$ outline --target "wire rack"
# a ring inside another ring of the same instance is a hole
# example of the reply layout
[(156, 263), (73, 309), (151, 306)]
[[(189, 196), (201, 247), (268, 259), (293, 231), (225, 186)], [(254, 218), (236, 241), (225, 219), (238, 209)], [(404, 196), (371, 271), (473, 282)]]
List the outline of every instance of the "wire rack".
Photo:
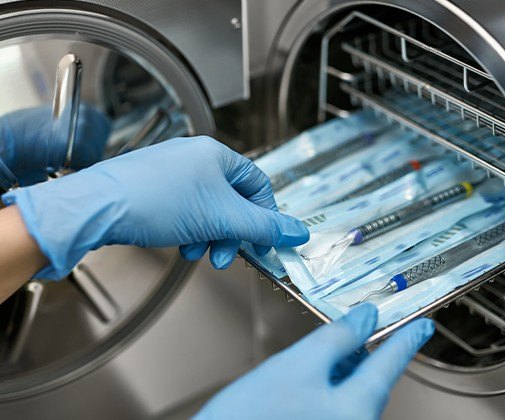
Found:
[[(369, 107), (457, 153), (460, 157), (469, 159), (492, 175), (505, 178), (505, 99), (492, 78), (468, 58), (461, 49), (443, 39), (434, 38), (424, 22), (412, 21), (395, 28), (356, 11), (324, 36), (322, 49), (319, 102), (319, 118), (322, 122), (328, 114), (341, 115), (339, 108), (334, 104), (328, 103), (329, 77), (342, 80), (341, 89), (350, 95), (354, 104)], [(358, 74), (351, 74), (339, 70), (329, 64), (329, 51), (332, 40), (345, 26), (357, 20), (368, 25), (366, 35), (341, 43), (342, 50), (350, 55), (354, 67), (362, 69)], [(431, 40), (429, 44), (418, 39)], [(411, 98), (410, 102), (405, 103), (404, 98)], [(389, 90), (389, 96), (384, 95)]]
[(456, 303), (467, 308), (471, 315), (475, 315), (482, 318), (486, 325), (495, 326), (499, 331), (491, 333), (489, 338), (484, 340), (479, 347), (477, 347), (457, 332), (443, 324), (440, 320), (435, 321), (437, 331), (448, 340), (473, 357), (483, 357), (496, 355), (505, 353), (505, 278), (501, 276), (497, 276), (477, 289), (458, 299)]
[(438, 333), (442, 334), (445, 338), (455, 344), (469, 354), (475, 357), (481, 357), (490, 356), (505, 352), (505, 337), (502, 337), (487, 347), (477, 348), (466, 340), (462, 338), (457, 334), (439, 322), (435, 320), (435, 325)]
[[(415, 131), (436, 143), (457, 154), (459, 158), (470, 160), (475, 167), (485, 170), (489, 176), (505, 178), (505, 97), (492, 76), (487, 73), (461, 48), (445, 35), (422, 20), (412, 20), (392, 26), (359, 12), (353, 12), (326, 32), (322, 38), (318, 119), (322, 123), (329, 116), (342, 116), (346, 113), (336, 104), (330, 103), (331, 91), (335, 86), (330, 79), (336, 79), (341, 90), (349, 95), (353, 105), (370, 108), (405, 127)], [(505, 280), (496, 280), (495, 285), (491, 284), (505, 268), (504, 264), (411, 316), (407, 321), (417, 316), (429, 314), (455, 301), (467, 307), (471, 313), (481, 316), (485, 321), (505, 332)], [(505, 351), (505, 342), (495, 343), (489, 348), (477, 349), (439, 323), (439, 332), (469, 353), (476, 355), (492, 354)], [(356, 72), (343, 71), (331, 62), (331, 54), (334, 49), (340, 50), (349, 55), (351, 63)], [(504, 294), (499, 301), (496, 295), (501, 293), (502, 285)], [(386, 330), (378, 334), (384, 336)]]
[(465, 305), (472, 313), (476, 313), (484, 318), (487, 324), (491, 324), (495, 326), (505, 333), (505, 279), (502, 277), (498, 277), (490, 282), (482, 286), (479, 291), (473, 292), (461, 299), (461, 304)]
[[(491, 176), (499, 176), (505, 179), (505, 119), (505, 100), (491, 77), (476, 64), (466, 59), (463, 52), (450, 45), (446, 48), (423, 24), (407, 23), (405, 32), (402, 28), (394, 28), (359, 12), (354, 12), (330, 29), (323, 37), (322, 46), (318, 117), (320, 122), (325, 121), (328, 115), (345, 116), (348, 112), (329, 102), (330, 77), (339, 80), (341, 90), (350, 95), (355, 104), (369, 107), (406, 127), (414, 130), (435, 142), (458, 154), (462, 158), (470, 159), (477, 168), (482, 168)], [(368, 344), (375, 344), (418, 317), (427, 316), (455, 302), (466, 305), (473, 311), (500, 328), (505, 327), (505, 318), (501, 318), (502, 313), (488, 311), (491, 307), (481, 301), (475, 302), (474, 292), (489, 287), (488, 283), (505, 272), (505, 264), (497, 267), (396, 323), (379, 331), (369, 339)], [(287, 276), (279, 280), (241, 250), (241, 254), (249, 268), (257, 270), (260, 277), (271, 281), (275, 290), (283, 290), (288, 301), (300, 304), (303, 314), (311, 313), (322, 323), (329, 323), (331, 319), (308, 302)], [(341, 44), (341, 49), (351, 55), (354, 66), (363, 70), (356, 74), (341, 70), (328, 64), (333, 40), (349, 25), (356, 29), (356, 20), (368, 25), (365, 36)], [(505, 351), (505, 343), (498, 343), (491, 349), (476, 349), (441, 325), (439, 330), (472, 354), (488, 354)], [(433, 40), (431, 44), (419, 41), (415, 36), (420, 30), (423, 40)], [(370, 26), (375, 28), (376, 32), (370, 31)], [(436, 79), (437, 84), (429, 82)]]
[(456, 153), (461, 158), (468, 159), (477, 167), (484, 169), (490, 176), (494, 175), (505, 179), (505, 137), (494, 135), (489, 129), (477, 126), (472, 122), (466, 121), (451, 113), (439, 112), (430, 103), (419, 98), (415, 95), (406, 96), (405, 92), (397, 88), (389, 89), (387, 94), (374, 92), (378, 80), (366, 75), (352, 84), (341, 84), (342, 90), (350, 95), (355, 104), (375, 110), (376, 112), (413, 130), (433, 141)]

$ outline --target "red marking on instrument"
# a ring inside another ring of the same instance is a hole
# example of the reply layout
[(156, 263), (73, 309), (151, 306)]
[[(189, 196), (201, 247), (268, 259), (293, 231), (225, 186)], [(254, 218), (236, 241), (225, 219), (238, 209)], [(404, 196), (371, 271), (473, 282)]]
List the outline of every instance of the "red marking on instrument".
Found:
[(422, 165), (420, 161), (414, 160), (409, 162), (412, 167), (415, 171), (417, 171), (421, 169)]

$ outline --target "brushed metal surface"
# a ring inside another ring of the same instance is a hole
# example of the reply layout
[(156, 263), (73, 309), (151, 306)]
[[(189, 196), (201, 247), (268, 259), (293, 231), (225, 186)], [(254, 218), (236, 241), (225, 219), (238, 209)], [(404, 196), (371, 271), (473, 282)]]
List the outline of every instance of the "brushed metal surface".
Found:
[[(238, 261), (226, 272), (213, 271), (207, 259), (198, 264), (172, 305), (168, 306), (150, 328), (145, 330), (140, 339), (129, 344), (113, 359), (89, 375), (38, 396), (0, 404), (0, 418), (7, 420), (31, 419), (72, 420), (151, 420), (166, 412), (170, 413), (186, 402), (215, 390), (251, 368), (258, 362), (257, 349), (259, 344), (253, 331), (254, 325), (251, 292), (259, 283), (255, 274), (245, 269), (242, 261)], [(112, 261), (102, 269), (112, 275), (117, 271)], [(291, 316), (293, 326), (299, 323), (297, 318)], [(134, 280), (119, 276), (117, 281)], [(283, 312), (287, 307), (275, 305)]]
[[(236, 18), (241, 24), (243, 19), (241, 0), (215, 0), (211, 2), (206, 0), (142, 0), (79, 0), (77, 1), (54, 2), (38, 1), (36, 6), (46, 9), (67, 7), (85, 10), (91, 9), (107, 15), (118, 17), (122, 15), (147, 26), (176, 48), (189, 64), (202, 83), (213, 106), (218, 107), (247, 97), (249, 93), (248, 88), (248, 61), (246, 44), (248, 39), (242, 35), (246, 25), (231, 23)], [(24, 7), (22, 0), (0, 0), (0, 13), (7, 13), (18, 7)]]
[(304, 42), (317, 25), (329, 16), (351, 10), (357, 6), (376, 5), (389, 6), (405, 10), (422, 17), (443, 30), (459, 42), (478, 63), (495, 78), (503, 91), (505, 84), (505, 74), (502, 70), (505, 64), (505, 28), (499, 26), (505, 20), (505, 3), (497, 0), (474, 2), (470, 1), (422, 0), (417, 1), (405, 0), (377, 0), (373, 1), (353, 0), (304, 0), (292, 11), (289, 21), (278, 36), (268, 67), (269, 84), (273, 101), (270, 105), (269, 114), (271, 114), (269, 132), (273, 133), (272, 141), (286, 137), (289, 132), (286, 109), (290, 92), (290, 83), (294, 62)]
[(401, 419), (418, 420), (433, 419), (456, 420), (471, 420), (475, 419), (498, 420), (505, 418), (505, 398), (501, 396), (482, 398), (470, 398), (466, 396), (450, 394), (418, 382), (405, 375), (396, 386), (390, 398), (389, 403), (382, 417), (383, 420), (394, 420)]
[(253, 0), (247, 2), (248, 11), (250, 24), (249, 28), (250, 48), (250, 69), (252, 77), (258, 77), (265, 74), (269, 53), (279, 29), (282, 27), (283, 21), (295, 5), (300, 0)]

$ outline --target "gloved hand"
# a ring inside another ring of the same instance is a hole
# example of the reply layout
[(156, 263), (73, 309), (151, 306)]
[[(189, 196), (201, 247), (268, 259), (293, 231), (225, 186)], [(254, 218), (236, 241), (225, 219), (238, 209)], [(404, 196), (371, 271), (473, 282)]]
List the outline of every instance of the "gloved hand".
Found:
[[(0, 157), (17, 178), (23, 187), (47, 180), (47, 168), (52, 167), (59, 171), (64, 162), (67, 145), (67, 134), (65, 127), (61, 127), (61, 135), (56, 128), (54, 138), (52, 138), (52, 112), (49, 106), (21, 110), (8, 114), (0, 118)], [(77, 123), (76, 137), (74, 145), (73, 158), (71, 163), (72, 169), (81, 169), (89, 166), (101, 160), (105, 145), (109, 137), (111, 125), (107, 117), (93, 107), (83, 103), (80, 107)]]
[(364, 304), (350, 312), (347, 317), (333, 324), (321, 327), (288, 349), (272, 357), (248, 374), (226, 388), (207, 403), (195, 418), (196, 420), (257, 419), (301, 419), (363, 420), (379, 419), (387, 403), (390, 392), (415, 354), (427, 342), (434, 332), (433, 322), (426, 319), (416, 321), (397, 333), (368, 357), (362, 346), (374, 330), (377, 320), (377, 310), (372, 304)]
[(282, 215), (277, 211), (268, 179), (252, 162), (218, 142), (206, 137), (190, 139), (175, 139), (102, 162), (80, 172), (49, 182), (7, 193), (2, 198), (6, 205), (17, 204), (29, 232), (51, 264), (36, 277), (48, 279), (59, 279), (66, 275), (86, 252), (104, 245), (123, 244), (151, 247), (181, 246), (181, 252), (186, 258), (194, 260), (202, 257), (210, 245), (211, 260), (216, 268), (226, 268), (233, 260), (242, 240), (258, 245), (263, 253), (270, 247), (294, 247), (306, 242), (309, 237), (306, 227), (294, 218)]

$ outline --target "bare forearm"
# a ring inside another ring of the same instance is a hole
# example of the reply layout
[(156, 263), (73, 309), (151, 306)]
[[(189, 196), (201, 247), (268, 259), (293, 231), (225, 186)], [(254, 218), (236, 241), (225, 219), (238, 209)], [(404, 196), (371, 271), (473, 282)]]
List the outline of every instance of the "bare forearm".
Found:
[(29, 234), (21, 217), (16, 206), (13, 206), (0, 210), (0, 303), (4, 301), (25, 283), (34, 274), (46, 265), (47, 261), (41, 252), (37, 244)]

